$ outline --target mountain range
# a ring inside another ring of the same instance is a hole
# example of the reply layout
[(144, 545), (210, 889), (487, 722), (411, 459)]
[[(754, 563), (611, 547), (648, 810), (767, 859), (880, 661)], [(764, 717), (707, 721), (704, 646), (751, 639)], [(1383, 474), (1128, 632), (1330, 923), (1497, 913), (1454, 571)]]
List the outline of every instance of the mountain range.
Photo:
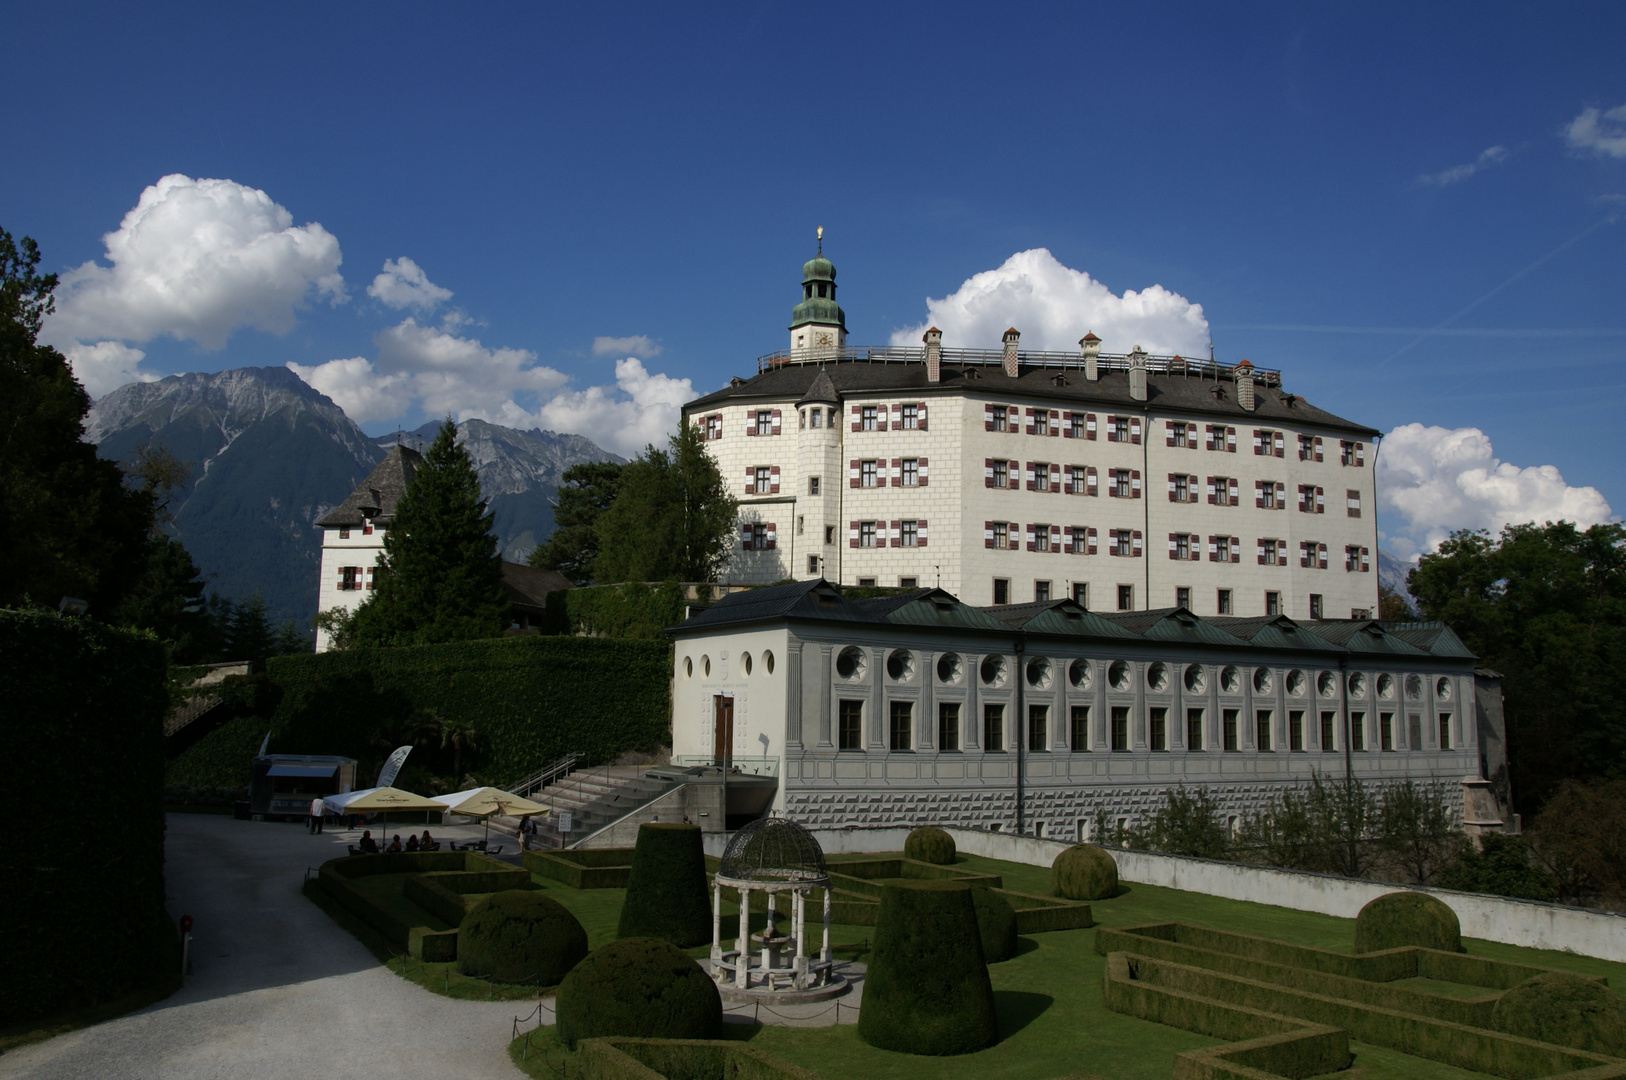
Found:
[[(306, 628), (316, 612), (321, 535), (313, 523), (344, 499), (397, 441), (419, 450), (432, 442), (438, 423), (377, 438), (366, 435), (338, 405), (283, 367), (186, 374), (121, 387), (96, 401), (86, 421), (86, 436), (105, 458), (129, 462), (146, 446), (161, 447), (188, 468), (188, 480), (171, 496), (172, 534), (186, 546), (216, 594), (236, 599), (259, 591), (274, 622), (289, 619)], [(523, 431), (471, 419), (459, 425), (459, 440), (470, 454), (495, 517), (495, 529), (504, 558), (520, 562), (553, 531), (552, 504), (565, 468), (582, 461), (623, 461), (584, 437), (534, 429)]]

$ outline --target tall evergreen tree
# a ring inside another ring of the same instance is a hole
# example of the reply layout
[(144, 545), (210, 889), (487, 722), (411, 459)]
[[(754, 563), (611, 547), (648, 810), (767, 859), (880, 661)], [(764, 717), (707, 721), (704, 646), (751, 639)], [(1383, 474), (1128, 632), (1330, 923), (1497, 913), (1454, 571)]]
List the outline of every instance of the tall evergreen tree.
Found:
[(599, 548), (597, 521), (612, 505), (617, 494), (623, 465), (609, 462), (583, 462), (569, 467), (563, 474), (554, 513), (555, 529), (548, 541), (533, 550), (528, 561), (531, 566), (556, 571), (578, 585), (586, 585), (595, 580), (594, 564)]
[(665, 451), (649, 446), (644, 455), (623, 467), (617, 498), (597, 523), (600, 551), (593, 567), (597, 582), (684, 580), (702, 582), (715, 580), (732, 550), (736, 534), (737, 501), (729, 494), (716, 463), (692, 426), (682, 424)]
[(357, 611), (352, 626), (356, 645), (422, 644), (500, 636), (507, 626), (508, 612), (496, 539), (491, 530), (493, 519), (482, 496), (476, 471), (466, 451), (456, 443), (456, 423), (448, 416), (400, 501), (386, 536), (374, 596)]
[(267, 613), (268, 606), (258, 591), (233, 605), (226, 646), (227, 658), (234, 660), (248, 660), (260, 665), (273, 651), (273, 633)]
[(109, 614), (148, 565), (148, 535), (154, 516), (152, 493), (128, 487), (118, 465), (98, 459), (94, 445), (84, 442), (83, 422), (91, 401), (60, 352), (36, 342), (43, 320), (53, 309), (57, 276), (38, 274), (39, 247), (26, 236), (19, 242), (0, 228), (0, 604), (36, 603), (54, 606), (64, 594), (90, 600), (92, 616)]

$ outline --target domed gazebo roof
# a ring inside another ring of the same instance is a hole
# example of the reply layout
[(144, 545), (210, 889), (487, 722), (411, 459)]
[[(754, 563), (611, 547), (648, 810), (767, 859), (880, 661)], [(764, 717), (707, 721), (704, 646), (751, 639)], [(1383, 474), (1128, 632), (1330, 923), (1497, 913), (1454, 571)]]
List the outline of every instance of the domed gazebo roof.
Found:
[(727, 879), (768, 883), (785, 883), (827, 879), (828, 873), (821, 847), (808, 830), (795, 822), (780, 818), (768, 818), (752, 822), (735, 833), (725, 849), (717, 876)]

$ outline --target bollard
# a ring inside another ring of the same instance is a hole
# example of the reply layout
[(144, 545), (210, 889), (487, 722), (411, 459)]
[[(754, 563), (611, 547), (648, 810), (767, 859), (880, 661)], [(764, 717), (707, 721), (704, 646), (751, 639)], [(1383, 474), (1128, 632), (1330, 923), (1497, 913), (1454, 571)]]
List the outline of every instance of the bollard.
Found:
[(191, 931), (194, 921), (190, 915), (183, 915), (180, 921), (180, 927), (182, 938), (181, 974), (183, 981), (186, 975), (191, 974), (191, 969), (189, 952), (192, 938)]

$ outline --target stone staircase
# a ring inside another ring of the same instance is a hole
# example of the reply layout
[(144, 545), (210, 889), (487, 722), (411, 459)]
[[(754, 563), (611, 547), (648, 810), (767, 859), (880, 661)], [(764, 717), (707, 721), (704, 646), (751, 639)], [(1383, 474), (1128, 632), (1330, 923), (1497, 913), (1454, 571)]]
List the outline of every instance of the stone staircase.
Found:
[[(560, 848), (580, 840), (674, 789), (680, 781), (654, 772), (650, 766), (601, 766), (572, 773), (529, 796), (534, 801), (550, 807), (553, 812), (547, 819), (539, 819), (533, 846), (539, 848)], [(516, 836), (519, 818), (498, 816), (490, 819), (491, 829)], [(561, 811), (573, 815), (570, 835), (562, 837), (556, 827)]]

